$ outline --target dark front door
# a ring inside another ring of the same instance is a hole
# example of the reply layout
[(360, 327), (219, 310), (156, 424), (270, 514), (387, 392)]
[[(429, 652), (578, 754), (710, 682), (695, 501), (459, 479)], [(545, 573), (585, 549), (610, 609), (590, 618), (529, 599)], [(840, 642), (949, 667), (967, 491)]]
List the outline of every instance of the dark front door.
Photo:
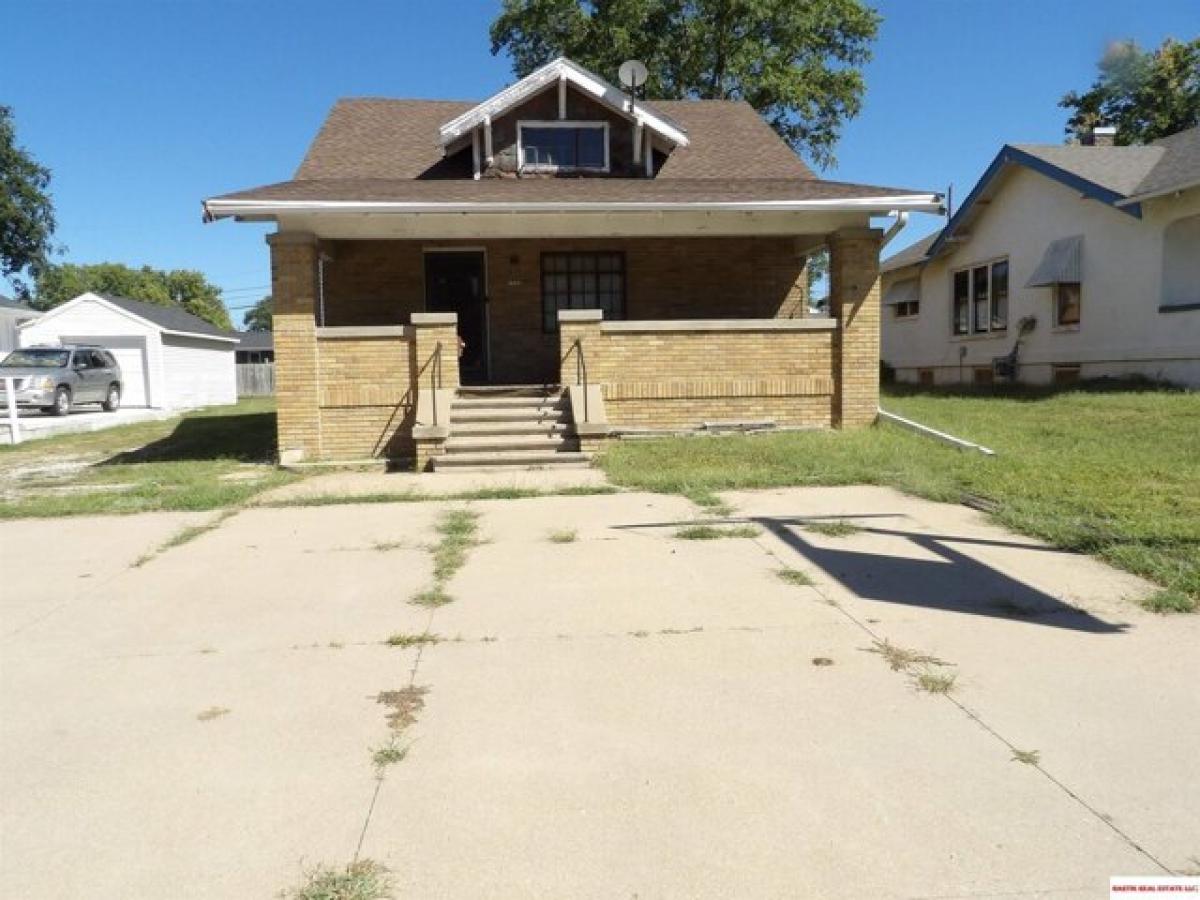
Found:
[(458, 333), (464, 345), (460, 359), (460, 370), (463, 384), (485, 383), (488, 379), (488, 345), (484, 253), (477, 251), (447, 252), (426, 252), (424, 259), (426, 294), (426, 310), (432, 312), (455, 312), (458, 317)]

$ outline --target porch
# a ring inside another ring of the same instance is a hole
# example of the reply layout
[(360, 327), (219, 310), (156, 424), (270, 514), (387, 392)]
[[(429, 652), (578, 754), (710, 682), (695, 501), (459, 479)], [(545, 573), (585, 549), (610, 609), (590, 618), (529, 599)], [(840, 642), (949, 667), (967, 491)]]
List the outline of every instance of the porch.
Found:
[[(513, 463), (579, 462), (616, 433), (746, 425), (819, 428), (869, 424), (877, 407), (878, 352), (877, 229), (845, 228), (831, 234), (624, 238), (435, 240), (317, 238), (311, 233), (281, 232), (271, 236), (278, 386), (280, 458), (286, 462), (361, 462), (381, 459), (426, 465), (474, 464), (473, 452), (506, 454)], [(805, 266), (808, 254), (824, 244), (831, 256), (831, 316), (809, 318)], [(537, 386), (542, 398), (533, 403), (528, 391), (482, 393), (474, 388)], [(493, 422), (483, 410), (507, 407), (510, 414)], [(477, 427), (463, 427), (462, 418), (473, 405)]]

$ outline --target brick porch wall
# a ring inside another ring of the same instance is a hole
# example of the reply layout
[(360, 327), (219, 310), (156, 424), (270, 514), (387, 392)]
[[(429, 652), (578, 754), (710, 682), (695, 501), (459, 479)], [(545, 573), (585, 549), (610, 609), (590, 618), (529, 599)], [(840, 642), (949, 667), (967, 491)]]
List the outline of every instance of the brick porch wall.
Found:
[(536, 383), (556, 380), (558, 370), (558, 335), (542, 331), (541, 252), (588, 251), (624, 251), (626, 274), (626, 319), (788, 318), (803, 316), (807, 305), (803, 260), (794, 237), (693, 238), (449, 241), (335, 241), (322, 244), (334, 257), (325, 269), (326, 325), (379, 325), (408, 323), (410, 313), (425, 310), (423, 249), (478, 247), (486, 251), (493, 380), (502, 383)]
[(575, 383), (578, 371), (572, 349), (577, 338), (583, 347), (589, 383), (602, 384), (609, 424), (616, 426), (664, 429), (696, 428), (707, 422), (770, 421), (782, 426), (829, 427), (832, 423), (834, 380), (831, 372), (835, 332), (831, 322), (826, 328), (798, 330), (754, 329), (724, 330), (719, 323), (662, 323), (650, 331), (626, 331), (617, 323), (563, 322), (562, 326), (563, 382)]

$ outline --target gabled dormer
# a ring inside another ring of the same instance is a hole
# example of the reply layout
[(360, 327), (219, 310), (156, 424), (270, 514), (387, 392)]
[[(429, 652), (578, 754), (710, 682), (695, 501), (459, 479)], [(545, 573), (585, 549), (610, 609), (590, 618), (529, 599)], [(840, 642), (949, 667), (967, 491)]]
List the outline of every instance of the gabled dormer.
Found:
[(439, 128), (439, 141), (445, 157), (470, 154), (473, 177), (550, 177), (563, 176), (652, 177), (675, 148), (689, 146), (685, 128), (645, 102), (637, 101), (607, 81), (564, 58), (560, 57), (445, 123)]

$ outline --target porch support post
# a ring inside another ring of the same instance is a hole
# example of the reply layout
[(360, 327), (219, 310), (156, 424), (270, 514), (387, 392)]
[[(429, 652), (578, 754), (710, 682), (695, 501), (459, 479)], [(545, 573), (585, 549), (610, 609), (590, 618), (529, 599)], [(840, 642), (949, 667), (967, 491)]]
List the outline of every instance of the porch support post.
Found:
[(644, 139), (643, 135), (644, 127), (642, 121), (638, 119), (633, 132), (633, 165), (636, 166), (641, 163), (642, 155), (642, 147)]
[(492, 123), (490, 115), (484, 117), (483, 127), (484, 133), (484, 152), (486, 168), (490, 169), (494, 162)]
[(481, 176), (481, 156), (479, 132), (479, 128), (474, 128), (471, 133), (472, 145), (473, 176), (477, 181)]
[(296, 232), (278, 232), (267, 236), (271, 257), (272, 296), (274, 300), (273, 328), (275, 349), (278, 460), (285, 464), (321, 458), (320, 414), (320, 380), (318, 346), (316, 341), (315, 310), (317, 291), (317, 240), (313, 234)]
[(829, 241), (830, 313), (838, 322), (833, 358), (835, 393), (834, 397), (833, 424), (841, 428), (866, 426), (875, 423), (879, 402), (880, 322), (879, 259), (882, 231), (864, 227), (844, 229), (832, 234)]
[(460, 383), (457, 326), (457, 314), (452, 312), (414, 313), (410, 317), (413, 333), (410, 378), (416, 398), (416, 412), (413, 430), (417, 471), (426, 471), (432, 458), (443, 453), (449, 434), (449, 417), (451, 405)]
[(558, 84), (558, 118), (564, 121), (567, 117), (567, 80), (565, 75), (561, 75)]
[(644, 156), (645, 172), (646, 177), (653, 177), (653, 152), (651, 131), (647, 128), (642, 129), (644, 137), (644, 148), (643, 152)]

